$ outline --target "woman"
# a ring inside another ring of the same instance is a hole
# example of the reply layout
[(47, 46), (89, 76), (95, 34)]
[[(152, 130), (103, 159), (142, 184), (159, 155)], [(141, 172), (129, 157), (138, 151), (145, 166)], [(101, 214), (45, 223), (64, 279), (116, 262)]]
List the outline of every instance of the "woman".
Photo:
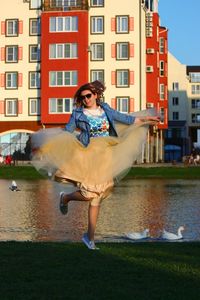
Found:
[[(72, 113), (69, 123), (65, 127), (66, 132), (57, 134), (56, 138), (47, 138), (40, 148), (40, 152), (45, 160), (46, 167), (52, 162), (56, 170), (54, 178), (57, 180), (66, 180), (75, 183), (78, 188), (78, 190), (70, 194), (60, 192), (60, 209), (63, 214), (68, 213), (68, 205), (70, 201), (84, 201), (89, 202), (88, 217), (88, 230), (83, 236), (82, 240), (89, 249), (95, 250), (97, 248), (94, 242), (94, 235), (100, 208), (101, 201), (110, 195), (114, 184), (114, 179), (124, 173), (131, 165), (141, 151), (141, 144), (145, 141), (148, 125), (157, 123), (160, 119), (155, 116), (134, 117), (133, 115), (123, 114), (113, 109), (107, 104), (101, 101), (105, 88), (103, 84), (98, 81), (85, 84), (78, 89), (74, 97), (75, 108)], [(124, 127), (116, 126), (115, 121), (126, 124)], [(72, 134), (77, 128), (80, 133), (76, 136)]]

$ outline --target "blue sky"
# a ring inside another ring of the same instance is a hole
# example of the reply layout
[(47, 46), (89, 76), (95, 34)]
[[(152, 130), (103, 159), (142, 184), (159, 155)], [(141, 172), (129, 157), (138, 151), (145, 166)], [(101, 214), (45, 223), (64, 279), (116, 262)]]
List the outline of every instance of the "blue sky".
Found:
[(158, 9), (160, 17), (161, 25), (168, 28), (168, 46), (169, 50), (182, 64), (191, 65), (200, 65), (200, 4), (200, 0), (159, 0), (159, 4)]

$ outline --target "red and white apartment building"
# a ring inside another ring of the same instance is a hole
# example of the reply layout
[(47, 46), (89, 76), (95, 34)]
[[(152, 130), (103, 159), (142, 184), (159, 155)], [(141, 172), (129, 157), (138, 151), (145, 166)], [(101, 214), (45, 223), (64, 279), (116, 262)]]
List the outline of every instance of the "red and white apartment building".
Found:
[(112, 107), (124, 113), (128, 113), (144, 109), (148, 107), (155, 107), (163, 117), (161, 123), (155, 128), (149, 132), (146, 146), (144, 146), (141, 161), (152, 162), (162, 161), (164, 148), (163, 133), (167, 126), (167, 29), (159, 25), (158, 0), (139, 1), (125, 0), (121, 2), (111, 0), (7, 0), (1, 10), (0, 20), (1, 24), (0, 46), (1, 50), (0, 71), (0, 87), (1, 91), (0, 104), (0, 151), (3, 156), (9, 154), (14, 155), (19, 159), (27, 159), (29, 147), (30, 135), (39, 129), (46, 127), (64, 126), (69, 120), (73, 107), (73, 96), (78, 86), (97, 79), (105, 83), (106, 87), (104, 98)]

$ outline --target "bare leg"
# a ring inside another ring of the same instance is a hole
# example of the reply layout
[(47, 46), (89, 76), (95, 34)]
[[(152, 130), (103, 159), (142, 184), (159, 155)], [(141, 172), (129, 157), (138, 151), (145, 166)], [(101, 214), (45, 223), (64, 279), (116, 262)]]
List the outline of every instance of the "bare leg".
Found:
[(100, 208), (100, 206), (95, 206), (89, 205), (88, 212), (88, 237), (90, 241), (93, 241), (94, 239), (94, 235), (96, 227), (98, 217)]

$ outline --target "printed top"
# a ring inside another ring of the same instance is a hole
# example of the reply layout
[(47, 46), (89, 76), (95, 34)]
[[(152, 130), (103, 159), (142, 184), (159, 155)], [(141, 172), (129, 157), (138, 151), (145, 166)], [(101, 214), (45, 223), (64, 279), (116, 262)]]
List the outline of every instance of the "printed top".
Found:
[(90, 109), (84, 109), (84, 114), (86, 115), (90, 125), (90, 137), (96, 137), (105, 136), (109, 136), (109, 123), (107, 117), (105, 113), (101, 108), (98, 108), (94, 110)]

